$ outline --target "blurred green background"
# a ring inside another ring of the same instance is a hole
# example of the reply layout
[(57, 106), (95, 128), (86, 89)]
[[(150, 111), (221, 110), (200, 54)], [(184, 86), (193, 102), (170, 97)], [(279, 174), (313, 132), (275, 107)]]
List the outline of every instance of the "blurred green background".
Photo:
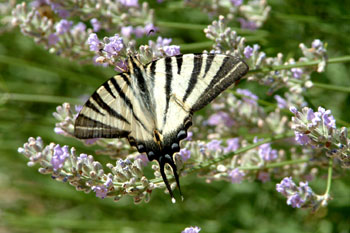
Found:
[[(175, 204), (171, 203), (168, 195), (161, 190), (153, 191), (150, 203), (135, 205), (131, 198), (124, 197), (119, 203), (107, 198), (103, 200), (96, 198), (94, 193), (87, 194), (77, 191), (67, 184), (54, 181), (50, 177), (39, 174), (36, 167), (27, 167), (25, 157), (17, 153), (17, 149), (31, 136), (41, 136), (47, 144), (52, 141), (76, 147), (78, 152), (94, 154), (93, 147), (85, 147), (79, 141), (56, 135), (53, 130), (55, 121), (51, 114), (60, 103), (71, 98), (77, 101), (83, 94), (89, 94), (105, 80), (114, 74), (114, 70), (88, 65), (82, 65), (50, 54), (17, 30), (0, 34), (0, 232), (162, 232), (180, 232), (186, 227), (195, 225), (201, 227), (203, 232), (318, 232), (322, 233), (335, 232), (350, 233), (350, 186), (349, 171), (346, 177), (337, 177), (333, 180), (331, 193), (334, 198), (325, 209), (313, 214), (308, 210), (294, 209), (286, 205), (286, 199), (274, 190), (277, 179), (267, 183), (245, 181), (241, 184), (232, 184), (225, 182), (216, 182), (209, 184), (194, 175), (181, 178), (186, 201)], [(309, 46), (316, 37), (328, 43), (329, 58), (350, 54), (350, 1), (309, 0), (305, 1), (268, 1), (272, 8), (269, 19), (262, 28), (266, 33), (256, 35), (252, 34), (250, 44), (259, 43), (269, 56), (275, 56), (280, 51), (287, 57), (299, 57), (301, 53), (298, 45), (302, 42)], [(350, 94), (313, 88), (305, 94), (311, 105), (331, 109), (336, 118), (350, 122)], [(151, 5), (156, 11), (156, 19), (165, 22), (188, 22), (205, 25), (210, 24), (211, 19), (198, 9), (182, 8), (179, 1), (167, 1), (159, 5), (154, 0)], [(164, 27), (160, 27), (159, 35), (173, 38), (173, 43), (182, 45), (181, 53), (198, 52), (209, 48), (203, 31)], [(331, 64), (323, 74), (313, 73), (312, 81), (350, 87), (350, 64)], [(265, 95), (267, 88), (262, 88), (253, 83), (243, 83), (241, 88), (249, 88), (261, 98), (273, 102), (273, 97)], [(319, 177), (310, 184), (316, 192), (323, 193), (325, 189), (325, 177)], [(29, 94), (10, 99), (6, 97), (5, 93)], [(44, 96), (60, 96), (51, 101)]]

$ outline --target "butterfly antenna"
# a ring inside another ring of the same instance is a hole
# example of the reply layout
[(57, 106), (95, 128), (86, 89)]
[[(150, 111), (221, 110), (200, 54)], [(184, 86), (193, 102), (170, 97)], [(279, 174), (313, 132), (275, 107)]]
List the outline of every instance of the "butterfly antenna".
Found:
[(177, 185), (182, 200), (183, 202), (184, 198), (182, 194), (180, 186), (179, 177), (177, 172), (177, 168), (174, 161), (172, 160), (169, 162), (168, 162), (171, 167), (173, 171), (173, 172)]
[(172, 199), (172, 202), (175, 203), (176, 201), (176, 199), (175, 199), (169, 183), (166, 176), (164, 169), (165, 167), (165, 163), (164, 159), (160, 158), (159, 160), (160, 172), (164, 182), (167, 188)]

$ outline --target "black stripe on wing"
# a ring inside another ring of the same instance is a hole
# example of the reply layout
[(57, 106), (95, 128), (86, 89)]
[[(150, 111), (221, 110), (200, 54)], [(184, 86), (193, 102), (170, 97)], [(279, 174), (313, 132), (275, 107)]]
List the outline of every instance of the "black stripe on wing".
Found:
[(170, 96), (172, 90), (171, 89), (171, 84), (173, 76), (172, 71), (172, 63), (171, 65), (172, 58), (170, 57), (166, 57), (165, 60), (165, 64), (166, 82), (165, 88), (166, 94), (166, 105), (164, 113), (163, 121), (164, 125), (166, 121), (166, 118), (169, 106)]
[(222, 92), (231, 85), (242, 78), (248, 71), (249, 69), (248, 65), (243, 61), (240, 58), (231, 56), (226, 56), (223, 61), (219, 69), (207, 87), (202, 93), (197, 102), (193, 105), (191, 110), (194, 112), (202, 108), (208, 104)]
[(110, 87), (108, 83), (108, 81), (104, 83), (103, 86), (114, 99), (116, 98)]
[(131, 85), (131, 84), (129, 79), (131, 78), (129, 77), (124, 73), (120, 73), (119, 76), (122, 77), (122, 78), (124, 81), (128, 86), (129, 88)]
[(126, 137), (128, 136), (130, 132), (125, 130), (119, 129), (105, 124), (99, 121), (95, 120), (92, 119), (80, 113), (75, 122), (74, 136), (81, 139), (98, 138), (115, 138)]
[(215, 54), (208, 54), (206, 59), (205, 72), (204, 76), (206, 75), (212, 64), (212, 62), (215, 56)]
[(150, 131), (145, 127), (145, 126), (143, 122), (137, 117), (134, 111), (133, 106), (130, 99), (129, 99), (123, 91), (114, 77), (110, 79), (110, 81), (118, 93), (120, 97), (124, 102), (127, 106), (131, 112), (136, 121), (148, 132)]
[(101, 112), (100, 111), (90, 100), (90, 98), (85, 104), (86, 107), (90, 108), (96, 112), (104, 116), (105, 116), (105, 114)]
[(176, 58), (177, 66), (178, 70), (177, 68), (177, 74), (180, 74), (181, 72), (182, 65), (183, 61), (183, 55), (182, 54), (175, 57)]
[(202, 62), (202, 55), (194, 55), (193, 67), (190, 79), (185, 94), (183, 98), (183, 102), (185, 102), (192, 92), (197, 82), (198, 76), (201, 70)]
[(121, 114), (118, 113), (113, 109), (106, 103), (105, 103), (101, 97), (98, 93), (98, 91), (96, 91), (92, 96), (91, 98), (103, 109), (106, 111), (107, 111), (107, 113), (116, 118), (127, 123), (128, 124), (130, 124), (128, 120), (124, 118)]

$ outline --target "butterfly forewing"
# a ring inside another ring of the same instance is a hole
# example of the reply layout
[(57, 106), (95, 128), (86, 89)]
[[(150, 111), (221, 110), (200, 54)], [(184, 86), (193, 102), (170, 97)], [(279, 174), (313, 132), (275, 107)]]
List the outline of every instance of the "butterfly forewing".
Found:
[(173, 134), (182, 129), (186, 121), (191, 117), (192, 113), (204, 107), (228, 87), (240, 79), (248, 70), (248, 66), (239, 58), (225, 55), (215, 54), (186, 54), (160, 59), (146, 66), (147, 75), (154, 80), (154, 91), (157, 128), (161, 131), (166, 138), (168, 134)]

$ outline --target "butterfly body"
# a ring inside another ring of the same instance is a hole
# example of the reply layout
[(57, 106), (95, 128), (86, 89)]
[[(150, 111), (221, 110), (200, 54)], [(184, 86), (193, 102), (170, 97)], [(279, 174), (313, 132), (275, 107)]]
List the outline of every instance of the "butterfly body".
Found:
[(248, 67), (240, 58), (219, 54), (187, 54), (159, 59), (143, 66), (135, 57), (128, 57), (128, 72), (122, 73), (111, 78), (98, 88), (85, 104), (78, 116), (75, 123), (75, 136), (82, 139), (91, 138), (111, 138), (126, 137), (131, 145), (136, 147), (140, 153), (146, 153), (150, 161), (154, 160), (158, 161), (162, 177), (172, 197), (172, 192), (164, 171), (165, 164), (169, 164), (173, 171), (178, 186), (180, 189), (177, 171), (173, 155), (180, 150), (180, 141), (187, 137), (187, 129), (191, 126), (193, 113), (205, 106), (229, 86), (238, 81), (248, 71)]

